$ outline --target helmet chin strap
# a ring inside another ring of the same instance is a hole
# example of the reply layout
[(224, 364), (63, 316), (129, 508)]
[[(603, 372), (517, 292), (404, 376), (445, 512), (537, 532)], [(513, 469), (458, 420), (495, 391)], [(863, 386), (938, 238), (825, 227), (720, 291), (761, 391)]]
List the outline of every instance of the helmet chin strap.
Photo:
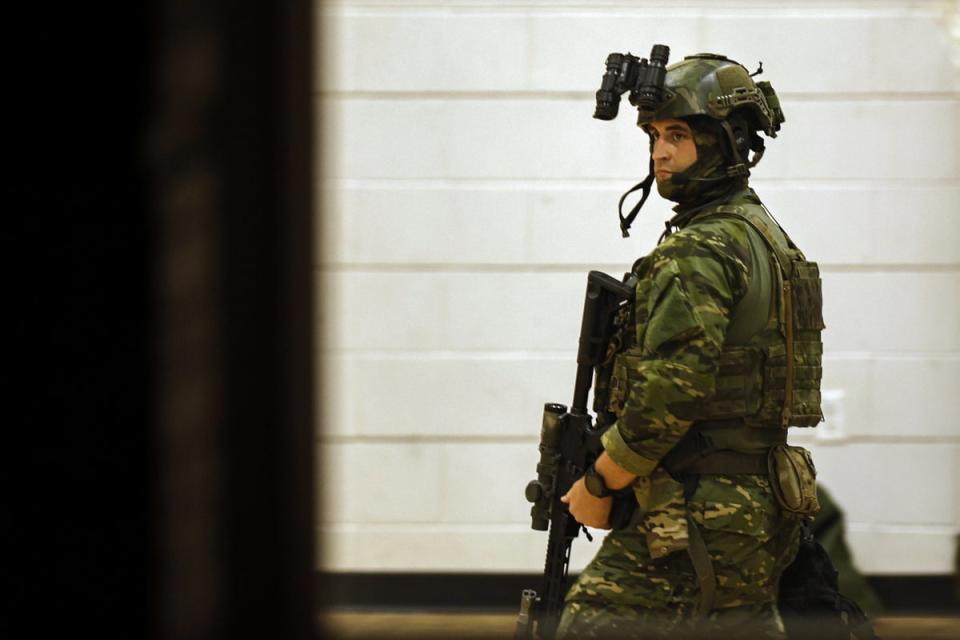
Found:
[(690, 177), (681, 174), (672, 178), (679, 186), (691, 182), (717, 182), (737, 177), (749, 177), (750, 171), (760, 160), (763, 156), (765, 148), (762, 138), (755, 136), (755, 141), (759, 141), (759, 147), (754, 153), (753, 158), (747, 162), (741, 157), (733, 130), (728, 121), (722, 120), (720, 124), (725, 133), (730, 144), (734, 160), (734, 164), (727, 166), (722, 175), (704, 178)]
[[(735, 163), (727, 166), (721, 175), (703, 178), (691, 177), (681, 174), (672, 176), (671, 180), (678, 185), (682, 185), (692, 182), (719, 182), (738, 177), (748, 178), (751, 170), (760, 160), (764, 154), (765, 148), (762, 137), (756, 136), (754, 142), (758, 143), (758, 148), (754, 151), (753, 158), (747, 162), (741, 157), (733, 130), (728, 121), (724, 120), (720, 123), (729, 141)], [(649, 162), (648, 174), (645, 179), (632, 187), (621, 196), (618, 204), (621, 233), (624, 238), (629, 237), (629, 229), (639, 213), (649, 196), (655, 176), (654, 171), (654, 162), (651, 154)], [(642, 197), (625, 217), (623, 213), (625, 198), (638, 190), (642, 190)]]
[[(623, 238), (629, 237), (629, 229), (644, 204), (648, 198), (651, 190), (654, 178), (654, 164), (652, 154), (649, 161), (648, 175), (644, 180), (632, 187), (622, 195), (619, 201), (619, 210), (620, 226)], [(638, 203), (634, 206), (627, 216), (623, 216), (623, 206), (626, 199), (630, 194), (641, 189), (643, 191), (642, 196)]]

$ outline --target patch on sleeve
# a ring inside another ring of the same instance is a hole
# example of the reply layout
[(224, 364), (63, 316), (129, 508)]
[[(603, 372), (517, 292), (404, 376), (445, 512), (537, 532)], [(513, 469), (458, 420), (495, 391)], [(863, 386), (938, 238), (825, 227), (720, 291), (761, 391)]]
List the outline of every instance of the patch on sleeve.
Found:
[(691, 303), (675, 265), (671, 264), (663, 269), (670, 274), (663, 286), (654, 288), (658, 293), (656, 300), (652, 301), (648, 323), (645, 330), (643, 347), (645, 353), (653, 353), (669, 342), (688, 341), (703, 333), (703, 324), (700, 316)]

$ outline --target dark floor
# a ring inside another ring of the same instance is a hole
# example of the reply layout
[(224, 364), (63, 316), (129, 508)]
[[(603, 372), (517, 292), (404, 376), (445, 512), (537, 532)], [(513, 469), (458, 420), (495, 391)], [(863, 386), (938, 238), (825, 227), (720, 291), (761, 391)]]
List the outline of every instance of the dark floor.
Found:
[[(509, 613), (444, 613), (331, 611), (320, 617), (324, 637), (355, 639), (387, 639), (396, 638), (439, 639), (443, 638), (511, 640), (517, 615)], [(891, 617), (880, 617), (876, 621), (877, 636), (883, 640), (943, 640), (960, 638), (960, 617)]]

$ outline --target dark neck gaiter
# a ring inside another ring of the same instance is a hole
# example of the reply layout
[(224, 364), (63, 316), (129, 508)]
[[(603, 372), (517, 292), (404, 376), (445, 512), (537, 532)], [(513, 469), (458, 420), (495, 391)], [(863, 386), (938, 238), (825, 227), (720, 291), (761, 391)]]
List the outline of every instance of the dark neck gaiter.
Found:
[(747, 178), (740, 176), (731, 177), (726, 175), (728, 160), (722, 152), (719, 138), (720, 132), (704, 131), (703, 126), (695, 126), (691, 123), (697, 151), (697, 160), (684, 171), (673, 174), (668, 181), (656, 183), (661, 197), (678, 203), (674, 208), (676, 215), (666, 223), (666, 231), (661, 239), (670, 234), (671, 230), (681, 228), (699, 212), (714, 204), (719, 204), (747, 186)]
[[(725, 198), (747, 187), (748, 178), (744, 176), (728, 176), (726, 172), (730, 161), (722, 152), (720, 136), (725, 135), (719, 125), (713, 126), (695, 118), (685, 119), (690, 124), (697, 150), (697, 160), (684, 171), (673, 174), (668, 181), (656, 183), (658, 193), (664, 198), (678, 203), (674, 208), (676, 215), (666, 223), (667, 230), (665, 235), (669, 235), (671, 228), (679, 228), (699, 211), (715, 203), (720, 204)], [(624, 238), (629, 236), (628, 230), (647, 198), (654, 182), (653, 162), (651, 154), (649, 174), (643, 181), (635, 185), (620, 197), (619, 207), (620, 225)], [(623, 211), (624, 203), (629, 195), (642, 189), (643, 195), (626, 216)], [(653, 145), (651, 140), (650, 151), (652, 155)]]

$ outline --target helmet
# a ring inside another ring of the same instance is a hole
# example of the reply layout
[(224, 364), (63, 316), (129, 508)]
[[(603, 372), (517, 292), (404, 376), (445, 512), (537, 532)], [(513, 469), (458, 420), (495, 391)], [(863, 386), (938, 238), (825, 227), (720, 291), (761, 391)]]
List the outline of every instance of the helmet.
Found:
[(643, 125), (655, 120), (703, 115), (721, 121), (725, 120), (736, 110), (742, 109), (750, 118), (755, 128), (770, 137), (775, 137), (785, 119), (778, 99), (770, 83), (763, 81), (756, 83), (746, 69), (738, 63), (722, 55), (707, 53), (686, 56), (682, 61), (668, 66), (664, 83), (664, 100), (654, 111), (640, 111), (638, 124)]
[[(686, 57), (681, 61), (660, 69), (662, 82), (662, 98), (654, 103), (634, 99), (634, 76), (626, 73), (630, 65), (623, 68), (628, 81), (614, 86), (617, 91), (631, 90), (631, 103), (638, 107), (638, 125), (646, 129), (651, 122), (674, 118), (687, 120), (693, 130), (698, 152), (698, 160), (685, 171), (673, 174), (668, 181), (657, 183), (657, 189), (663, 197), (683, 204), (689, 214), (692, 206), (700, 206), (733, 187), (745, 184), (751, 170), (764, 155), (765, 145), (758, 131), (775, 138), (785, 118), (778, 98), (769, 81), (755, 82), (745, 67), (723, 55), (702, 53)], [(625, 238), (629, 236), (628, 230), (648, 196), (654, 180), (652, 154), (647, 177), (624, 194), (619, 201), (620, 228)], [(625, 217), (623, 210), (625, 199), (636, 190), (642, 190), (642, 197)], [(611, 119), (601, 108), (602, 89), (597, 95), (599, 119)], [(608, 58), (608, 76), (618, 71)], [(640, 74), (646, 83), (657, 79)], [(762, 65), (753, 75), (762, 72)]]

